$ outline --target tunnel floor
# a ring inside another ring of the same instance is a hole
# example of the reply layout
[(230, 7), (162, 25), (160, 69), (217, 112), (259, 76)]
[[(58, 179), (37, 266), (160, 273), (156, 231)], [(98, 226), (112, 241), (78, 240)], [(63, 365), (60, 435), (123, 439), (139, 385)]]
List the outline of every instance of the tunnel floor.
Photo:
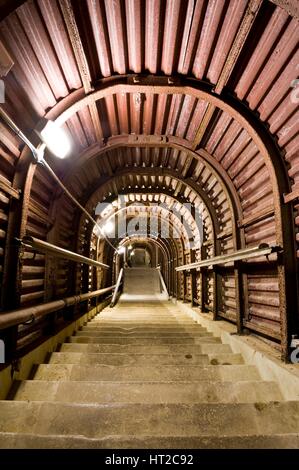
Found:
[(20, 381), (14, 385), (14, 396), (9, 400), (0, 402), (1, 423), (0, 428), (0, 447), (5, 448), (128, 448), (176, 448), (295, 447), (299, 444), (299, 401), (284, 401), (277, 382), (262, 380), (256, 367), (245, 363), (241, 354), (233, 353), (229, 345), (224, 344), (180, 309), (179, 305), (164, 301), (135, 302), (121, 302), (113, 309), (107, 307), (72, 336), (57, 351), (52, 353), (47, 363), (38, 365), (32, 379)]

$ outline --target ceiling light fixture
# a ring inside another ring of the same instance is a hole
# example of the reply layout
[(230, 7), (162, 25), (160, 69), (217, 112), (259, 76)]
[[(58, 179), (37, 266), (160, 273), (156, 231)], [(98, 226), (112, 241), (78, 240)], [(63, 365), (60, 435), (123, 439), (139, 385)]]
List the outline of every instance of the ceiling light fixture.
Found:
[(63, 129), (55, 122), (49, 120), (43, 129), (40, 134), (43, 141), (46, 145), (49, 150), (58, 158), (63, 159), (70, 153), (71, 149), (70, 139), (64, 129)]
[(114, 230), (114, 226), (113, 222), (109, 221), (104, 225), (102, 230), (107, 234), (112, 233)]

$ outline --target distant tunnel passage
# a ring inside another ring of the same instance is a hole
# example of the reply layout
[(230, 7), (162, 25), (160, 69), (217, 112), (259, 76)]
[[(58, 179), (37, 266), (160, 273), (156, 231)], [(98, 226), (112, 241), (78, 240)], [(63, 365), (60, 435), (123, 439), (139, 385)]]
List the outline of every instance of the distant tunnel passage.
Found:
[(153, 295), (160, 294), (161, 290), (158, 270), (155, 268), (146, 268), (137, 267), (133, 268), (129, 268), (125, 269), (124, 274), (124, 294), (135, 295)]

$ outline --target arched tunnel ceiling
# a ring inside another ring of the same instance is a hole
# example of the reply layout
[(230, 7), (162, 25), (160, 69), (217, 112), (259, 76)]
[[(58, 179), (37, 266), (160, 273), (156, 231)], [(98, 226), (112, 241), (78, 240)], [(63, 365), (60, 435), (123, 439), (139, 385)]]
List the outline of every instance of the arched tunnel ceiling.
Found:
[(137, 246), (141, 246), (153, 248), (157, 247), (156, 248), (161, 251), (163, 258), (164, 263), (168, 264), (172, 262), (176, 262), (181, 259), (183, 259), (182, 248), (179, 240), (169, 240), (148, 236), (144, 237), (140, 236), (133, 236), (125, 238), (120, 241), (120, 246), (124, 246), (128, 249), (130, 245), (133, 247)]
[[(82, 197), (83, 188), (89, 188), (84, 194), (87, 206), (90, 210), (94, 210), (97, 203), (102, 201), (112, 194), (121, 194), (136, 190), (150, 193), (159, 191), (167, 193), (186, 202), (191, 202), (197, 206), (202, 200), (216, 217), (216, 211), (221, 204), (229, 213), (229, 205), (224, 188), (217, 180), (212, 173), (207, 170), (203, 164), (198, 165), (198, 171), (202, 176), (201, 185), (197, 183), (194, 171), (193, 178), (182, 178), (182, 173), (173, 160), (174, 168), (162, 164), (167, 156), (172, 157), (172, 152), (166, 149), (162, 150), (154, 149), (148, 153), (146, 149), (134, 148), (125, 148), (118, 152), (113, 152), (107, 157), (114, 167), (111, 174), (102, 176), (97, 164), (100, 160), (96, 159), (85, 170), (85, 167), (69, 181), (69, 185), (78, 195)], [(149, 161), (147, 166), (143, 165), (142, 160), (147, 152)], [(217, 221), (220, 231), (221, 218), (220, 213)], [(80, 182), (85, 176), (88, 178), (80, 187)], [(226, 221), (233, 216), (230, 213)], [(142, 162), (138, 166), (138, 160)]]
[[(278, 227), (282, 225), (278, 200), (281, 192), (292, 194), (298, 190), (298, 103), (291, 98), (291, 82), (295, 78), (299, 55), (296, 51), (298, 20), (287, 13), (297, 14), (293, 7), (288, 11), (266, 0), (231, 2), (140, 1), (112, 2), (31, 0), (26, 2), (0, 24), (0, 37), (15, 63), (5, 78), (7, 109), (24, 130), (36, 127), (41, 117), (45, 116), (64, 121), (72, 137), (73, 149), (71, 158), (63, 163), (53, 162), (60, 174), (70, 178), (77, 165), (79, 174), (88, 176), (91, 167), (85, 165), (87, 158), (98, 154), (101, 149), (109, 147), (111, 136), (121, 135), (121, 142), (136, 145), (135, 156), (130, 148), (120, 163), (111, 151), (98, 163), (99, 175), (116, 173), (121, 166), (162, 166), (178, 172), (179, 177), (197, 179), (201, 169), (187, 151), (207, 152), (238, 195), (231, 199), (239, 206), (238, 222), (250, 221), (258, 212), (265, 221), (246, 237), (248, 244), (263, 239), (281, 244), (283, 240)], [(254, 113), (269, 126), (270, 133), (276, 136), (284, 159), (267, 151), (265, 156), (260, 144), (265, 127), (255, 128), (249, 120), (255, 120)], [(2, 152), (11, 163), (19, 155), (20, 143), (16, 137)], [(185, 152), (169, 148), (172, 138), (185, 147)], [(281, 175), (282, 182), (276, 184), (275, 172), (283, 173), (285, 165), (290, 178)], [(165, 143), (166, 151), (158, 148), (159, 137)], [(245, 103), (249, 110), (240, 107), (239, 102)], [(2, 127), (4, 137), (8, 136), (8, 130)], [(138, 143), (147, 147), (138, 150)]]

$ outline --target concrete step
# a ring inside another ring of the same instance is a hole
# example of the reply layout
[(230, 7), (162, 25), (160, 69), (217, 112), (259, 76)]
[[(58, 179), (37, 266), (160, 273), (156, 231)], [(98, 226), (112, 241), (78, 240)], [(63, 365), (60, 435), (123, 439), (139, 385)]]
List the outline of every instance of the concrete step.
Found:
[(136, 301), (136, 300), (132, 298), (132, 299), (125, 302), (121, 300), (117, 303), (116, 308), (119, 309), (123, 308), (127, 306), (134, 308), (140, 307), (140, 305), (144, 306), (144, 308), (149, 308), (153, 306), (156, 306), (158, 310), (159, 309), (171, 307), (174, 311), (178, 311), (182, 312), (179, 306), (173, 303), (166, 299), (163, 300), (158, 302), (154, 299), (148, 299), (143, 302)]
[(241, 354), (237, 353), (227, 353), (221, 354), (223, 353), (216, 354), (218, 353), (211, 353), (213, 354), (208, 354), (210, 364), (213, 365), (227, 365), (240, 364), (244, 364), (244, 360)]
[(189, 315), (179, 310), (170, 310), (164, 307), (162, 308), (157, 307), (157, 304), (153, 304), (149, 307), (146, 307), (144, 304), (140, 305), (140, 302), (137, 306), (131, 307), (126, 303), (124, 306), (117, 308), (107, 308), (103, 310), (97, 315), (98, 317), (109, 316), (113, 317), (123, 315), (131, 315), (137, 317), (143, 317), (145, 318), (150, 316), (155, 318), (161, 317), (162, 319), (166, 317), (175, 318), (183, 318), (187, 320), (191, 319)]
[(116, 323), (137, 323), (141, 326), (145, 324), (148, 325), (152, 323), (154, 324), (163, 325), (163, 324), (168, 325), (168, 324), (175, 325), (175, 324), (194, 325), (197, 323), (191, 320), (189, 322), (187, 319), (178, 317), (174, 318), (169, 318), (169, 316), (161, 318), (160, 316), (155, 317), (151, 315), (147, 315), (146, 317), (127, 315), (123, 315), (116, 316), (116, 315), (112, 317), (104, 316), (99, 320), (95, 320), (91, 323), (97, 324), (95, 323), (101, 323), (105, 322), (108, 324), (112, 325)]
[(214, 365), (202, 366), (198, 365), (180, 366), (164, 366), (160, 367), (150, 366), (115, 366), (66, 364), (40, 364), (37, 368), (34, 378), (38, 380), (56, 380), (91, 381), (89, 380), (98, 381), (159, 381), (163, 380), (180, 381), (200, 381), (205, 380), (218, 381), (216, 380), (229, 381), (256, 380), (260, 379), (257, 369), (253, 366), (247, 365)]
[(101, 329), (96, 329), (96, 330), (89, 328), (87, 329), (83, 327), (82, 330), (77, 331), (76, 336), (92, 336), (100, 338), (113, 338), (118, 337), (126, 339), (127, 338), (151, 338), (155, 339), (162, 338), (192, 338), (208, 336), (213, 336), (212, 333), (205, 331), (207, 330), (195, 331), (191, 333), (177, 331), (171, 332), (163, 332), (159, 331), (155, 332), (147, 331), (146, 329), (142, 332), (111, 332), (113, 333), (101, 331)]
[(138, 310), (126, 308), (127, 309), (120, 309), (116, 310), (111, 308), (102, 311), (93, 318), (97, 319), (108, 318), (115, 319), (124, 317), (128, 318), (132, 318), (137, 320), (140, 318), (146, 320), (154, 319), (153, 320), (169, 321), (178, 319), (188, 321), (194, 321), (191, 317), (186, 314), (178, 313), (171, 313), (165, 310), (159, 312), (155, 307), (149, 310), (139, 307)]
[(276, 434), (299, 434), (299, 401), (261, 403), (205, 404), (115, 404), (106, 405), (94, 404), (76, 404), (53, 402), (47, 402), (1, 401), (0, 406), (0, 432), (13, 433), (24, 433), (54, 436), (74, 436), (92, 438), (107, 438), (123, 436), (154, 437), (159, 441), (159, 436), (176, 437), (250, 436)]
[[(118, 321), (117, 323), (112, 321), (106, 321), (105, 319), (99, 320), (93, 320), (87, 323), (85, 326), (91, 326), (100, 327), (108, 329), (123, 328), (141, 328), (160, 329), (158, 328), (166, 329), (170, 329), (177, 328), (181, 329), (188, 328), (193, 328), (197, 327), (202, 329), (206, 329), (199, 324), (195, 322), (192, 323), (186, 322), (183, 323), (175, 320), (171, 322), (161, 322), (151, 323), (143, 321), (139, 321), (138, 319), (133, 319), (127, 320), (123, 319)], [(133, 326), (136, 324), (137, 322), (137, 326)]]
[(46, 381), (31, 380), (16, 382), (14, 399), (20, 401), (44, 401), (42, 400), (75, 403), (159, 403), (163, 404), (172, 403), (263, 403), (269, 401), (282, 401), (282, 396), (278, 386), (275, 382), (259, 381), (223, 382), (219, 381), (211, 382), (207, 381), (197, 382), (174, 382), (170, 381), (150, 382), (92, 382)]
[(193, 344), (197, 345), (206, 342), (215, 343), (220, 342), (220, 339), (213, 336), (205, 335), (194, 338), (182, 337), (159, 337), (161, 338), (153, 337), (145, 337), (141, 338), (135, 337), (129, 337), (125, 338), (118, 336), (111, 337), (95, 336), (89, 334), (87, 335), (83, 335), (77, 334), (69, 338), (69, 342), (86, 343), (111, 344), (116, 345), (133, 345), (133, 344), (142, 346), (142, 345), (146, 346), (154, 344), (154, 345), (179, 344), (191, 345)]
[(105, 317), (112, 317), (110, 318), (125, 316), (131, 316), (135, 318), (154, 318), (171, 319), (179, 318), (184, 319), (188, 321), (194, 321), (191, 317), (186, 314), (179, 311), (171, 311), (165, 308), (161, 309), (157, 308), (157, 304), (153, 304), (151, 307), (147, 308), (143, 305), (139, 305), (133, 308), (127, 305), (121, 308), (115, 307), (113, 309), (107, 308), (103, 310), (94, 317), (98, 319)]
[(188, 321), (180, 321), (172, 320), (162, 322), (158, 321), (148, 320), (139, 321), (135, 319), (129, 319), (125, 320), (123, 319), (107, 320), (93, 321), (90, 324), (103, 327), (105, 326), (111, 328), (142, 328), (147, 327), (145, 328), (151, 327), (155, 328), (164, 327), (166, 328), (179, 327), (183, 328), (188, 327), (195, 327), (200, 326), (196, 322), (192, 321), (186, 322)]
[(96, 324), (89, 323), (85, 326), (83, 326), (81, 331), (98, 331), (109, 334), (115, 333), (113, 334), (125, 333), (144, 334), (145, 332), (152, 333), (176, 333), (174, 332), (182, 333), (186, 333), (190, 334), (194, 332), (201, 332), (201, 331), (205, 332), (208, 331), (204, 328), (196, 325), (191, 327), (182, 327), (178, 325), (169, 327), (151, 327), (147, 326), (139, 327), (132, 327), (128, 326), (122, 327), (114, 327), (116, 328), (104, 326), (100, 324), (96, 325)]
[(132, 365), (137, 366), (145, 366), (154, 365), (158, 366), (163, 365), (183, 365), (187, 366), (191, 364), (206, 365), (213, 364), (211, 365), (224, 364), (243, 364), (243, 357), (239, 354), (214, 354), (210, 356), (206, 354), (129, 354), (113, 353), (91, 354), (76, 352), (69, 353), (61, 352), (53, 352), (49, 360), (49, 363), (54, 364), (86, 364), (90, 365), (94, 364), (127, 366)]
[(105, 318), (117, 319), (122, 317), (127, 318), (131, 318), (136, 320), (140, 319), (147, 320), (160, 320), (161, 322), (166, 321), (171, 321), (180, 320), (188, 322), (195, 322), (195, 320), (189, 316), (185, 314), (179, 313), (171, 313), (167, 311), (159, 312), (153, 306), (153, 311), (147, 311), (142, 308), (137, 311), (132, 309), (124, 309), (116, 311), (110, 308), (106, 311), (103, 311), (95, 317), (94, 316), (95, 320), (99, 320)]
[(165, 308), (159, 310), (156, 305), (151, 306), (153, 307), (148, 308), (139, 305), (137, 308), (131, 308), (127, 306), (120, 308), (114, 307), (113, 309), (107, 308), (98, 313), (98, 314), (94, 317), (98, 319), (109, 316), (110, 317), (131, 316), (135, 318), (152, 318), (173, 319), (178, 318), (185, 319), (189, 321), (195, 320), (186, 314), (179, 311), (170, 311)]
[(86, 364), (91, 365), (96, 364), (120, 366), (149, 366), (154, 365), (158, 366), (167, 365), (183, 365), (187, 366), (190, 364), (209, 365), (209, 359), (208, 355), (199, 355), (159, 354), (97, 354), (75, 353), (69, 353), (57, 352), (52, 354), (49, 360), (49, 364)]
[(61, 345), (60, 350), (62, 352), (73, 352), (96, 353), (107, 353), (114, 354), (112, 353), (131, 354), (193, 354), (228, 354), (232, 352), (230, 346), (226, 344), (222, 344), (219, 340), (216, 342), (211, 342), (209, 343), (203, 342), (197, 345), (184, 345), (180, 344), (158, 345), (125, 345), (120, 344), (116, 345), (112, 344), (81, 343), (77, 342), (65, 343)]
[(157, 302), (151, 304), (147, 306), (143, 303), (138, 302), (131, 305), (127, 302), (122, 304), (120, 303), (112, 309), (108, 307), (103, 310), (97, 314), (98, 318), (106, 314), (111, 315), (113, 314), (118, 315), (125, 314), (129, 314), (137, 316), (144, 316), (148, 315), (155, 316), (167, 316), (172, 317), (179, 316), (188, 319), (188, 314), (183, 312), (179, 309), (176, 310), (170, 309), (165, 306), (159, 307), (159, 303), (158, 305)]
[(270, 435), (260, 434), (255, 434), (248, 436), (241, 436), (237, 435), (227, 436), (202, 436), (204, 437), (192, 436), (185, 437), (177, 436), (160, 436), (156, 437), (148, 436), (109, 436), (101, 438), (87, 438), (82, 436), (48, 435), (23, 433), (16, 434), (12, 433), (0, 433), (0, 448), (3, 449), (103, 449), (211, 449), (299, 449), (299, 433), (294, 433), (282, 434), (278, 433)]
[(188, 365), (193, 364), (210, 365), (222, 365), (245, 364), (241, 354), (229, 352), (196, 353), (194, 354), (189, 353), (181, 354), (172, 352), (170, 353), (134, 353), (130, 354), (121, 352), (101, 353), (83, 353), (79, 351), (69, 353), (61, 352), (52, 353), (49, 363), (71, 363), (92, 364), (121, 365), (150, 365), (152, 364), (157, 365), (161, 364), (166, 365)]
[(212, 436), (198, 437), (192, 436), (184, 437), (176, 436), (178, 437), (161, 436), (157, 437), (143, 436), (139, 437), (135, 436), (123, 436), (92, 439), (79, 436), (52, 436), (44, 435), (0, 433), (0, 448), (3, 449), (108, 449), (245, 449), (299, 449), (299, 434), (287, 434), (263, 435), (218, 437)]

